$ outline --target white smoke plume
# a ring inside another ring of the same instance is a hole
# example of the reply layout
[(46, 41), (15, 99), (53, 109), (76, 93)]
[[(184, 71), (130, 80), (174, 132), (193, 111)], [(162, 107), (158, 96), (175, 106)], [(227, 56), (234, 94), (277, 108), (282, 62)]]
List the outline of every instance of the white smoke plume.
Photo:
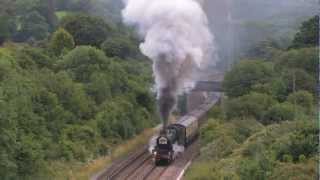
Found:
[(165, 127), (169, 116), (176, 103), (176, 96), (193, 86), (199, 70), (207, 65), (214, 50), (213, 41), (213, 36), (209, 31), (207, 18), (201, 6), (203, 0), (124, 0), (125, 7), (122, 13), (123, 19), (126, 24), (137, 28), (139, 34), (144, 39), (140, 46), (141, 52), (152, 60), (157, 92), (158, 94), (159, 111)]

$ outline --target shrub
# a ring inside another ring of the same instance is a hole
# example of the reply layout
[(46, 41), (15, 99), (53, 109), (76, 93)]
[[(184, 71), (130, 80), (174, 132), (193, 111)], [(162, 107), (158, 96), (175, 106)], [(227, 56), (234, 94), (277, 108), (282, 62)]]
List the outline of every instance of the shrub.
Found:
[(271, 81), (264, 84), (257, 84), (253, 86), (252, 91), (256, 92), (270, 95), (279, 101), (282, 102), (286, 100), (289, 92), (289, 88), (286, 82), (283, 78), (279, 77), (272, 79)]
[(293, 93), (289, 95), (288, 100), (290, 103), (299, 105), (305, 109), (307, 113), (310, 113), (313, 109), (313, 105), (314, 101), (313, 96), (312, 94), (306, 91), (299, 91), (294, 93)]
[(134, 44), (128, 38), (118, 37), (114, 37), (116, 38), (112, 38), (108, 39), (101, 44), (101, 49), (105, 52), (106, 56), (111, 57), (119, 57), (123, 59), (127, 58), (128, 57), (134, 57), (137, 53), (138, 51)]
[(4, 42), (4, 41), (8, 39), (13, 35), (15, 27), (15, 24), (9, 16), (1, 16), (0, 14), (0, 47)]
[(292, 44), (290, 48), (297, 48), (315, 46), (320, 45), (318, 44), (319, 38), (319, 16), (317, 15), (312, 18), (302, 23), (301, 27), (300, 27), (299, 31), (295, 36)]
[(247, 61), (242, 61), (234, 66), (231, 71), (226, 74), (225, 77), (223, 84), (224, 90), (229, 97), (237, 97), (242, 96), (249, 93), (252, 89), (253, 86), (257, 84), (262, 84), (266, 82), (272, 78), (273, 74), (273, 70), (271, 65), (272, 64), (261, 61), (255, 60), (245, 60)]
[(54, 60), (51, 58), (49, 56), (44, 50), (36, 48), (34, 48), (26, 46), (27, 47), (22, 48), (16, 52), (17, 60), (21, 68), (28, 69), (47, 68), (52, 69), (54, 64)]
[(257, 120), (261, 120), (263, 117), (263, 115), (268, 108), (269, 107), (275, 104), (276, 102), (272, 97), (266, 94), (254, 93), (250, 93), (250, 94), (230, 100), (226, 102), (226, 114), (228, 119), (239, 118), (244, 118), (253, 117), (257, 119)]
[(49, 25), (46, 21), (45, 17), (43, 17), (40, 13), (36, 11), (33, 11), (21, 17), (21, 27), (19, 31), (18, 30), (17, 40), (19, 41), (23, 41), (31, 39), (40, 40), (42, 40), (48, 37), (49, 33)]
[(289, 120), (294, 120), (295, 118), (296, 108), (293, 104), (289, 103), (279, 103), (281, 104), (272, 105), (274, 106), (270, 107), (264, 115), (263, 119), (263, 123), (265, 124), (276, 123), (274, 122), (278, 123), (282, 121)]
[(291, 93), (295, 91), (305, 90), (315, 95), (316, 95), (317, 91), (316, 92), (317, 84), (316, 76), (313, 76), (305, 71), (301, 69), (295, 69), (293, 70), (284, 70), (281, 75), (281, 78), (285, 81), (286, 85), (288, 88), (288, 92)]
[(63, 57), (63, 60), (60, 65), (62, 69), (65, 69), (71, 74), (73, 79), (79, 82), (83, 82), (84, 83), (89, 82), (92, 74), (99, 71), (103, 70), (107, 71), (109, 66), (111, 62), (104, 54), (102, 51), (90, 46), (78, 46)]
[(300, 159), (309, 158), (316, 154), (318, 151), (318, 144), (319, 146), (318, 138), (318, 134), (319, 130), (315, 126), (313, 127), (309, 127), (311, 126), (307, 124), (309, 123), (304, 123), (298, 130), (278, 139), (277, 142), (274, 143), (273, 148), (275, 152), (276, 156), (278, 160), (287, 162), (287, 158), (288, 156), (292, 157), (292, 161), (295, 162), (299, 162)]
[(257, 158), (259, 159), (245, 159), (241, 161), (237, 170), (241, 180), (265, 180), (269, 179), (269, 175), (272, 173), (273, 169), (273, 162), (269, 159), (263, 155), (260, 155), (262, 156)]
[(300, 69), (311, 74), (311, 76), (316, 76), (317, 74), (318, 60), (318, 49), (316, 48), (303, 48), (301, 49), (293, 49), (289, 51), (284, 52), (278, 56), (275, 60), (275, 69), (280, 72), (286, 69)]
[(60, 27), (52, 36), (52, 38), (50, 44), (51, 51), (57, 56), (59, 56), (70, 50), (74, 48), (75, 44), (73, 37), (65, 30), (61, 28)]
[(106, 39), (108, 35), (111, 35), (109, 31), (111, 31), (111, 27), (101, 18), (86, 15), (78, 14), (76, 15), (69, 15), (64, 18), (63, 19), (61, 24), (63, 28), (67, 30), (73, 37), (76, 45), (89, 45), (97, 47), (99, 47), (102, 42)]

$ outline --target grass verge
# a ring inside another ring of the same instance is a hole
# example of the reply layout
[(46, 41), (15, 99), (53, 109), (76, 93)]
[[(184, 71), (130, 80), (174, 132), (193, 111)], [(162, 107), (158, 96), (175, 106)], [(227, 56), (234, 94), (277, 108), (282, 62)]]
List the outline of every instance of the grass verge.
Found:
[(106, 168), (111, 165), (113, 161), (117, 159), (125, 156), (136, 149), (145, 144), (148, 143), (151, 136), (155, 133), (156, 129), (147, 129), (142, 133), (131, 139), (121, 144), (114, 148), (113, 153), (109, 156), (104, 156), (87, 163), (72, 162), (68, 163), (59, 161), (60, 162), (54, 162), (51, 166), (52, 170), (55, 175), (55, 179), (60, 180), (87, 180), (94, 175), (98, 173)]

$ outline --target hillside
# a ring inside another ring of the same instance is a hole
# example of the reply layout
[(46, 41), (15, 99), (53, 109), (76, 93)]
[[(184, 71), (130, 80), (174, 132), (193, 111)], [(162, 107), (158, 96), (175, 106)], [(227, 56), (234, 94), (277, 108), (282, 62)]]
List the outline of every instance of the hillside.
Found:
[(249, 59), (241, 61), (233, 66), (231, 70), (225, 75), (224, 88), (226, 95), (220, 105), (211, 110), (209, 117), (209, 122), (201, 131), (201, 153), (187, 173), (186, 179), (217, 180), (224, 179), (259, 180), (268, 179), (279, 180), (290, 179), (309, 180), (318, 178), (318, 167), (319, 157), (318, 152), (319, 142), (318, 138), (319, 130), (317, 100), (318, 48), (318, 37), (319, 17), (313, 17), (302, 24), (289, 49), (283, 50), (278, 49), (271, 44), (266, 43), (253, 49)]
[(149, 91), (153, 83), (151, 73), (151, 65), (139, 51), (135, 34), (129, 29), (118, 23), (118, 19), (113, 17), (97, 15), (104, 12), (96, 11), (94, 15), (92, 10), (98, 7), (104, 7), (106, 1), (89, 1), (81, 0), (57, 1), (54, 7), (46, 0), (2, 0), (0, 11), (0, 145), (0, 179), (6, 180), (17, 179), (54, 179), (59, 174), (67, 173), (75, 165), (81, 166), (99, 157), (111, 155), (118, 145), (142, 132), (146, 128), (152, 127), (158, 122), (155, 113), (155, 96)]

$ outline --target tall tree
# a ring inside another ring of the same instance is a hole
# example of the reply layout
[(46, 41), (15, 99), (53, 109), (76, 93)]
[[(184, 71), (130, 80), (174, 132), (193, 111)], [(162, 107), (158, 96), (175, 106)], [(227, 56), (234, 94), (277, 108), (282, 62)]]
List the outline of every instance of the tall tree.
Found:
[(55, 0), (47, 0), (48, 13), (47, 17), (48, 15), (48, 24), (52, 27), (54, 27), (56, 25), (57, 21), (55, 14)]
[(318, 15), (304, 22), (303, 23), (299, 30), (299, 31), (295, 36), (292, 44), (290, 48), (298, 48), (307, 47), (318, 46), (319, 44), (319, 17)]

